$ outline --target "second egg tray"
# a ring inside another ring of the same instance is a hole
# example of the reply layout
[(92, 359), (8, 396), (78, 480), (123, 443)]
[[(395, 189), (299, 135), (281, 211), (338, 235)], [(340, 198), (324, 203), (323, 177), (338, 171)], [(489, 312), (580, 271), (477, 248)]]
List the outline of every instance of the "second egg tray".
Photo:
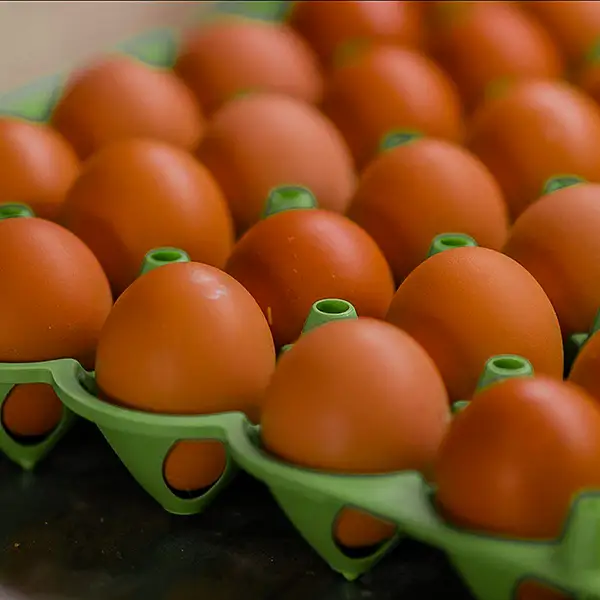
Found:
[[(184, 515), (199, 513), (212, 502), (240, 468), (267, 485), (277, 502), (298, 531), (332, 568), (351, 580), (360, 576), (391, 550), (402, 536), (408, 536), (443, 550), (479, 600), (512, 600), (522, 585), (534, 583), (579, 600), (600, 598), (600, 494), (582, 494), (574, 501), (561, 538), (552, 542), (543, 542), (502, 538), (471, 532), (451, 526), (436, 510), (435, 491), (417, 472), (405, 472), (376, 475), (341, 475), (318, 472), (286, 464), (264, 451), (260, 443), (260, 430), (239, 412), (200, 416), (171, 416), (134, 411), (105, 402), (97, 397), (94, 375), (84, 370), (78, 362), (69, 358), (38, 363), (0, 364), (0, 394), (6, 395), (14, 385), (40, 383), (52, 386), (64, 405), (64, 418), (56, 430), (40, 445), (33, 446), (25, 460), (35, 462), (37, 452), (45, 452), (55, 443), (77, 415), (96, 424), (117, 455), (139, 484), (168, 512)], [(225, 444), (228, 459), (225, 473), (207, 492), (196, 498), (181, 498), (169, 488), (163, 476), (163, 464), (171, 448), (181, 440), (216, 440)], [(365, 556), (353, 558), (337, 545), (332, 534), (339, 512), (346, 507), (356, 508), (397, 525), (397, 536)], [(8, 439), (17, 448), (24, 448), (3, 431), (2, 444)]]

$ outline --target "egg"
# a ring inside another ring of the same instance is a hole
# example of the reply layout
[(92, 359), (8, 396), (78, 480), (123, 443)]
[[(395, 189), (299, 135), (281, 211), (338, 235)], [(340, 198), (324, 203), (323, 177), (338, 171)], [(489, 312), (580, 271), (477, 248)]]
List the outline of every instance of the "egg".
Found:
[(180, 51), (174, 70), (183, 79), (193, 92), (207, 115), (212, 113), (238, 94), (248, 91), (274, 92), (290, 96), (311, 103), (317, 103), (321, 99), (323, 82), (318, 61), (310, 47), (290, 28), (283, 24), (246, 19), (223, 19), (212, 24), (204, 26), (189, 35)]
[[(107, 279), (98, 261), (81, 240), (59, 225), (43, 218), (0, 218), (0, 312), (3, 316), (0, 331), (0, 362), (32, 362), (74, 357), (88, 368), (93, 368), (96, 345), (103, 325), (112, 307), (112, 296)], [(42, 384), (24, 384), (13, 387), (2, 407), (2, 422), (11, 434), (21, 437), (41, 436), (49, 433), (58, 423), (62, 414), (62, 404), (50, 386)], [(4, 216), (1, 204), (0, 217)]]
[(398, 1), (361, 1), (349, 0), (333, 3), (328, 0), (317, 0), (309, 2), (294, 2), (289, 18), (290, 25), (303, 36), (317, 52), (323, 64), (329, 67), (333, 66), (337, 55), (353, 44), (367, 42), (396, 44), (401, 46), (418, 47), (423, 44), (425, 33), (420, 8), (416, 2)]
[(435, 63), (425, 56), (410, 50), (392, 46), (374, 46), (337, 68), (326, 85), (322, 107), (324, 112), (342, 133), (360, 170), (376, 154), (382, 137), (392, 130), (407, 130), (454, 141), (461, 141), (463, 134), (462, 111), (458, 94), (452, 82)]
[(597, 265), (600, 258), (600, 240), (598, 234), (600, 227), (600, 184), (582, 183), (562, 188), (543, 196), (526, 209), (514, 223), (503, 252), (524, 266), (538, 281), (550, 299), (558, 316), (565, 337), (588, 331), (600, 306), (600, 269)]
[(481, 106), (474, 116), (467, 137), (466, 146), (479, 157), (495, 177), (503, 190), (512, 219), (516, 219), (542, 192), (546, 180), (556, 175), (571, 174), (593, 181), (600, 181), (600, 109), (591, 98), (564, 82), (539, 80), (518, 83), (496, 98)]
[(481, 246), (500, 250), (508, 237), (508, 219), (507, 208), (500, 188), (486, 167), (473, 155), (463, 148), (451, 142), (433, 138), (423, 138), (391, 132), (385, 142), (385, 148), (367, 166), (361, 175), (347, 215), (372, 236), (382, 250), (392, 269), (397, 283), (401, 282), (426, 257), (432, 238), (447, 231), (459, 231), (473, 236)]
[[(536, 20), (531, 18), (516, 5), (504, 2), (442, 2), (431, 9), (440, 13), (440, 18), (432, 17), (435, 22), (430, 33), (432, 55), (452, 78), (460, 91), (465, 105), (471, 111), (483, 100), (489, 85), (506, 80), (512, 82), (522, 80), (542, 78), (560, 78), (564, 67), (561, 55), (552, 38)], [(459, 8), (449, 15), (448, 4), (460, 4)]]
[(267, 208), (267, 216), (244, 234), (237, 242), (224, 269), (243, 285), (255, 298), (268, 320), (277, 347), (294, 342), (300, 334), (305, 320), (314, 302), (327, 298), (343, 298), (352, 304), (360, 316), (384, 317), (394, 292), (394, 284), (388, 264), (375, 242), (363, 229), (342, 215), (317, 208), (315, 200), (307, 190), (287, 187), (278, 189), (271, 194)]
[(557, 540), (562, 534), (572, 501), (578, 492), (600, 488), (600, 407), (583, 389), (547, 376), (539, 376), (513, 378), (494, 384), (475, 395), (468, 407), (455, 416), (439, 450), (435, 465), (436, 501), (447, 521), (470, 530), (522, 539)]
[(145, 255), (151, 249), (161, 246), (175, 246), (186, 251), (192, 259), (218, 267), (223, 267), (233, 245), (233, 228), (230, 214), (221, 190), (207, 169), (190, 154), (180, 148), (154, 140), (133, 138), (109, 144), (88, 161), (67, 195), (61, 215), (61, 222), (78, 236), (92, 249), (107, 273), (115, 294), (119, 294), (136, 278)]
[(81, 158), (87, 158), (109, 142), (126, 138), (141, 136), (163, 141), (190, 150), (196, 147), (202, 135), (204, 122), (200, 109), (191, 91), (172, 71), (149, 66), (134, 58), (123, 56), (111, 56), (97, 61), (74, 72), (69, 79), (51, 116), (51, 123), (72, 145)]
[(595, 2), (580, 1), (570, 2), (557, 2), (542, 0), (533, 2), (520, 2), (521, 6), (538, 19), (554, 38), (568, 59), (574, 64), (580, 63), (593, 48), (597, 41), (600, 33), (600, 5)]
[(563, 372), (563, 356), (562, 335), (557, 317), (550, 301), (541, 286), (529, 272), (515, 261), (501, 253), (487, 248), (474, 246), (451, 248), (433, 255), (414, 269), (398, 288), (385, 319), (405, 331), (421, 344), (434, 360), (443, 377), (452, 402), (471, 397), (486, 362), (493, 355), (514, 354), (528, 358), (536, 372), (561, 379)]
[(241, 234), (260, 219), (267, 196), (273, 188), (284, 185), (297, 185), (308, 187), (318, 196), (321, 207), (338, 213), (346, 210), (355, 186), (356, 178), (351, 157), (341, 135), (327, 118), (315, 108), (298, 100), (277, 94), (252, 94), (231, 101), (213, 115), (207, 127), (206, 134), (197, 152), (199, 159), (208, 167), (225, 194), (235, 223), (237, 232)]
[[(207, 414), (241, 410), (256, 422), (259, 418), (263, 395), (275, 365), (275, 353), (269, 327), (259, 307), (249, 293), (231, 277), (215, 267), (194, 262), (176, 262), (153, 269), (137, 278), (118, 299), (103, 328), (98, 344), (96, 364), (96, 381), (102, 398), (129, 409), (162, 414)], [(206, 488), (219, 479), (226, 465), (226, 453), (222, 445), (214, 440), (191, 441), (183, 439), (171, 449), (164, 466), (165, 479), (174, 490), (190, 492)]]
[[(440, 374), (423, 348), (406, 333), (384, 322), (369, 318), (360, 317), (327, 323), (303, 335), (295, 345), (282, 356), (265, 394), (261, 422), (261, 438), (266, 450), (285, 461), (301, 467), (336, 473), (379, 473), (412, 470), (428, 473), (450, 420), (448, 398)], [(343, 509), (335, 528), (337, 541), (345, 547), (372, 546), (392, 536), (395, 526), (355, 510)]]
[(0, 203), (25, 203), (31, 207), (38, 217), (55, 220), (69, 188), (77, 176), (80, 168), (79, 160), (73, 150), (62, 136), (46, 124), (31, 122), (11, 117), (0, 117)]

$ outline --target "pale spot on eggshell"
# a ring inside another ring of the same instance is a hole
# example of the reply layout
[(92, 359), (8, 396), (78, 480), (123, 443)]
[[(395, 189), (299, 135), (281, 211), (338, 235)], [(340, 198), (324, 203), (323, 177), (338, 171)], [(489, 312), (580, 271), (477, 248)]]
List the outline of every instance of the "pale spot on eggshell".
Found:
[(217, 282), (216, 278), (212, 274), (197, 270), (192, 273), (191, 279), (192, 283), (203, 286), (204, 297), (209, 300), (217, 300), (228, 295), (228, 291), (225, 286)]

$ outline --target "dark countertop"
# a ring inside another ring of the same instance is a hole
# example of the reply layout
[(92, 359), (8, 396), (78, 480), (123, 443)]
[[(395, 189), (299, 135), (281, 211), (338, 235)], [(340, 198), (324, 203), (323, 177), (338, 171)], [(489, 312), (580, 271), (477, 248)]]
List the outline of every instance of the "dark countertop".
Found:
[(425, 600), (443, 597), (471, 599), (440, 553), (408, 540), (402, 542), (390, 556), (358, 582), (348, 583), (329, 569), (286, 520), (265, 487), (242, 474), (202, 516), (180, 517), (167, 514), (136, 485), (95, 427), (82, 422), (33, 473), (24, 473), (5, 459), (0, 459), (0, 600), (144, 600), (307, 600)]

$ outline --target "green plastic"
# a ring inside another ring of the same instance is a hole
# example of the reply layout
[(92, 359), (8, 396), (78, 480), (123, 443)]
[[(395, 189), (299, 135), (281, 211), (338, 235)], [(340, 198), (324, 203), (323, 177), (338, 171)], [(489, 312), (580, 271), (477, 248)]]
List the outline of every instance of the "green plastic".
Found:
[(382, 152), (411, 143), (423, 137), (422, 133), (416, 131), (404, 130), (394, 130), (389, 132), (383, 136), (379, 145), (379, 151)]
[(530, 377), (534, 375), (533, 367), (529, 361), (521, 356), (507, 354), (505, 355), (498, 355), (491, 358), (486, 362), (483, 372), (477, 384), (477, 390), (480, 391), (498, 382), (509, 378), (520, 377)]
[(190, 262), (190, 257), (186, 252), (180, 249), (172, 247), (163, 247), (153, 249), (146, 254), (143, 261), (140, 273), (142, 275), (158, 267), (173, 263)]
[(542, 195), (546, 195), (567, 187), (571, 187), (582, 183), (586, 183), (586, 180), (576, 175), (568, 174), (564, 174), (551, 177), (544, 184), (542, 191)]
[[(359, 318), (353, 305), (345, 300), (329, 298), (320, 300), (313, 304), (302, 329), (302, 334), (305, 334), (314, 329), (320, 326), (333, 321)], [(286, 344), (280, 350), (280, 355), (288, 351), (294, 344)]]
[[(564, 589), (578, 599), (600, 598), (600, 493), (584, 493), (575, 499), (561, 538), (552, 543), (509, 539), (469, 532), (448, 524), (435, 510), (434, 491), (418, 473), (410, 472), (376, 475), (332, 475), (290, 466), (266, 454), (260, 447), (258, 430), (240, 412), (206, 416), (174, 416), (145, 413), (124, 409), (99, 400), (91, 393), (94, 388), (93, 376), (71, 358), (38, 363), (0, 365), (0, 386), (38, 382), (52, 385), (68, 409), (97, 425), (142, 486), (158, 500), (171, 512), (187, 514), (201, 510), (208, 498), (185, 500), (171, 497), (160, 476), (160, 460), (175, 441), (183, 439), (214, 439), (226, 444), (231, 461), (266, 484), (303, 536), (332, 567), (349, 579), (354, 579), (372, 567), (393, 545), (393, 540), (369, 558), (355, 559), (345, 556), (333, 542), (331, 532), (337, 516), (344, 507), (352, 506), (397, 524), (399, 532), (445, 551), (476, 595), (483, 600), (511, 600), (515, 587), (524, 579), (536, 579), (558, 589)], [(206, 494), (213, 499), (230, 473)]]
[(263, 213), (262, 218), (267, 218), (281, 212), (291, 210), (301, 210), (318, 208), (317, 200), (310, 190), (300, 186), (281, 186), (272, 190), (268, 196)]
[(15, 218), (28, 218), (35, 217), (33, 210), (28, 206), (24, 204), (18, 203), (5, 203), (0, 205), (0, 220), (10, 219)]
[(476, 247), (477, 243), (473, 238), (465, 234), (459, 233), (445, 233), (439, 235), (434, 238), (430, 246), (427, 257), (430, 257), (441, 252), (458, 248), (467, 247)]
[(600, 311), (598, 309), (591, 327), (587, 333), (577, 333), (570, 336), (566, 341), (564, 347), (565, 363), (564, 378), (569, 377), (568, 376), (577, 356), (588, 340), (600, 330)]
[[(31, 472), (37, 465), (56, 445), (72, 427), (76, 419), (75, 415), (64, 406), (60, 421), (50, 433), (34, 443), (28, 443), (12, 436), (0, 418), (0, 450), (5, 456), (25, 470)], [(10, 384), (0, 384), (0, 415), (6, 402), (14, 385)]]
[(592, 45), (589, 50), (586, 54), (584, 58), (584, 62), (588, 64), (592, 64), (597, 63), (600, 59), (600, 37)]

